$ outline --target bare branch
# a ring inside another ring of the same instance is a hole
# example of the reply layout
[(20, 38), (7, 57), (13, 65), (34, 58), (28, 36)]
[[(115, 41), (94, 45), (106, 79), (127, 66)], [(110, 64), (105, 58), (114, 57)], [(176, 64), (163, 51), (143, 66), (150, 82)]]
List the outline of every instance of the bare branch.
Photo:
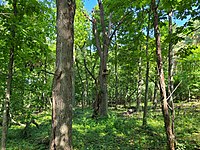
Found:
[(173, 94), (179, 86), (180, 85), (182, 81), (179, 82), (179, 83), (172, 92), (168, 97), (166, 100), (168, 101), (169, 99)]
[[(98, 51), (99, 56), (101, 56), (101, 51), (102, 53), (100, 39), (99, 34), (97, 30), (96, 21), (93, 21), (92, 24), (93, 34), (95, 39), (97, 51)], [(93, 18), (93, 20), (94, 20), (94, 19)]]
[(194, 29), (187, 33), (186, 35), (190, 35), (189, 34), (200, 29), (200, 27), (198, 27)]
[(51, 75), (55, 75), (55, 73), (50, 72), (46, 70), (41, 70), (39, 71), (47, 73)]
[[(95, 84), (97, 84), (97, 80), (93, 74), (92, 73), (87, 66), (86, 60), (84, 54), (83, 53), (83, 49), (85, 46), (85, 42), (84, 44), (81, 48), (79, 45), (79, 47), (81, 51), (83, 56), (84, 66), (86, 70), (95, 82)], [(77, 64), (78, 62), (78, 60), (76, 59)]]
[(10, 17), (8, 15), (12, 14), (10, 13), (0, 13), (0, 15), (2, 15), (6, 17)]

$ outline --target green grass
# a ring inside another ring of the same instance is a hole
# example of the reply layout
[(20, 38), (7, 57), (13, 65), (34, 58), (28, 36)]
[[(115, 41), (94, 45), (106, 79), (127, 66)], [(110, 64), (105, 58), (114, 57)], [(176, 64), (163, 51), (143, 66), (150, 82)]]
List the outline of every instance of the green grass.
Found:
[[(91, 118), (92, 111), (90, 109), (86, 109), (82, 112), (78, 107), (75, 111), (73, 118), (73, 146), (74, 150), (142, 150), (146, 149), (157, 150), (166, 150), (166, 138), (165, 134), (162, 114), (159, 110), (155, 112), (149, 110), (148, 117), (148, 124), (146, 127), (142, 127), (142, 113), (134, 113), (133, 115), (126, 117), (122, 115), (123, 110), (114, 111), (110, 111), (108, 118), (100, 118), (96, 120)], [(191, 150), (200, 149), (200, 103), (187, 103), (187, 105), (182, 103), (177, 104), (181, 109), (177, 110), (176, 114), (175, 127), (177, 143), (177, 150)], [(39, 129), (33, 125), (29, 128), (26, 136), (23, 135), (23, 127), (17, 126), (12, 126), (9, 130), (7, 146), (8, 150), (48, 150), (48, 141), (50, 133), (51, 116), (48, 112), (33, 116), (37, 119), (36, 120), (39, 125)]]

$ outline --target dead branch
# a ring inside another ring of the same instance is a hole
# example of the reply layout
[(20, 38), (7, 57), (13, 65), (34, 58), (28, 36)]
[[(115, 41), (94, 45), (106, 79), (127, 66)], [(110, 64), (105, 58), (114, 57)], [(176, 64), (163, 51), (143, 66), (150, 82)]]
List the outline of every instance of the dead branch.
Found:
[(181, 83), (182, 82), (181, 80), (177, 86), (176, 86), (172, 92), (168, 97), (166, 100), (168, 101), (169, 99), (177, 89)]

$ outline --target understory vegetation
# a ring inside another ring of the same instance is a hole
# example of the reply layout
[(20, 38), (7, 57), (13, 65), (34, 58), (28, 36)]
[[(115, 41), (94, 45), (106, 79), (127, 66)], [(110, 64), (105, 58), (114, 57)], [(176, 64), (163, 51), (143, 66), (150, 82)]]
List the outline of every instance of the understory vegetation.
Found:
[[(109, 111), (109, 116), (106, 118), (91, 119), (92, 110), (88, 108), (83, 110), (78, 107), (74, 109), (73, 124), (73, 146), (74, 150), (115, 150), (119, 149), (130, 150), (140, 150), (149, 149), (166, 150), (166, 143), (163, 120), (161, 109), (150, 110), (148, 118), (148, 125), (145, 127), (142, 126), (142, 112), (135, 112), (128, 114), (126, 108), (120, 107), (116, 110)], [(26, 130), (27, 135), (25, 132), (25, 128), (21, 126), (16, 125), (12, 125), (9, 130), (8, 137), (8, 150), (44, 150), (48, 149), (49, 143), (49, 138), (51, 126), (51, 116), (49, 112), (42, 112), (44, 113), (35, 114), (34, 116), (37, 121), (39, 128), (32, 124)], [(175, 124), (176, 138), (177, 149), (180, 150), (196, 150), (200, 148), (200, 126), (199, 122), (200, 118), (200, 102), (192, 102), (188, 103), (182, 102), (175, 104), (177, 109), (176, 114)]]

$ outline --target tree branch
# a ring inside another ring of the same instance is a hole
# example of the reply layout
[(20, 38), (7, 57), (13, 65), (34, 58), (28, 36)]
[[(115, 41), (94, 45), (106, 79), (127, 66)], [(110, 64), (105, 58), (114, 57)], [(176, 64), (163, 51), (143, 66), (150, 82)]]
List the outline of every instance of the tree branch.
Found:
[[(83, 56), (84, 66), (86, 70), (95, 82), (95, 84), (97, 84), (97, 80), (93, 74), (92, 73), (87, 66), (86, 60), (84, 54), (83, 53), (83, 49), (85, 45), (85, 42), (81, 48), (79, 45), (79, 47), (81, 51)], [(76, 60), (77, 62), (79, 61), (77, 60)]]
[(99, 45), (101, 45), (98, 31), (97, 30), (96, 20), (93, 15), (92, 19), (88, 16), (90, 15), (88, 15), (84, 12), (82, 10), (83, 15), (92, 23), (92, 31), (95, 39), (97, 51), (98, 51), (99, 56), (101, 56), (101, 46)]
[(97, 30), (96, 21), (93, 21), (92, 24), (93, 34), (95, 39), (96, 45), (97, 50), (100, 57), (101, 57), (101, 51), (102, 53), (101, 47), (99, 34)]
[(194, 29), (187, 33), (186, 35), (190, 35), (189, 34), (200, 29), (200, 27), (198, 27)]
[(51, 75), (55, 75), (55, 73), (50, 72), (46, 70), (41, 70), (39, 71), (47, 73)]
[(8, 15), (12, 14), (10, 13), (0, 13), (0, 15), (2, 15), (6, 17), (10, 17)]
[(180, 85), (182, 81), (179, 82), (179, 83), (172, 92), (168, 97), (166, 100), (168, 101), (173, 94), (179, 86)]

